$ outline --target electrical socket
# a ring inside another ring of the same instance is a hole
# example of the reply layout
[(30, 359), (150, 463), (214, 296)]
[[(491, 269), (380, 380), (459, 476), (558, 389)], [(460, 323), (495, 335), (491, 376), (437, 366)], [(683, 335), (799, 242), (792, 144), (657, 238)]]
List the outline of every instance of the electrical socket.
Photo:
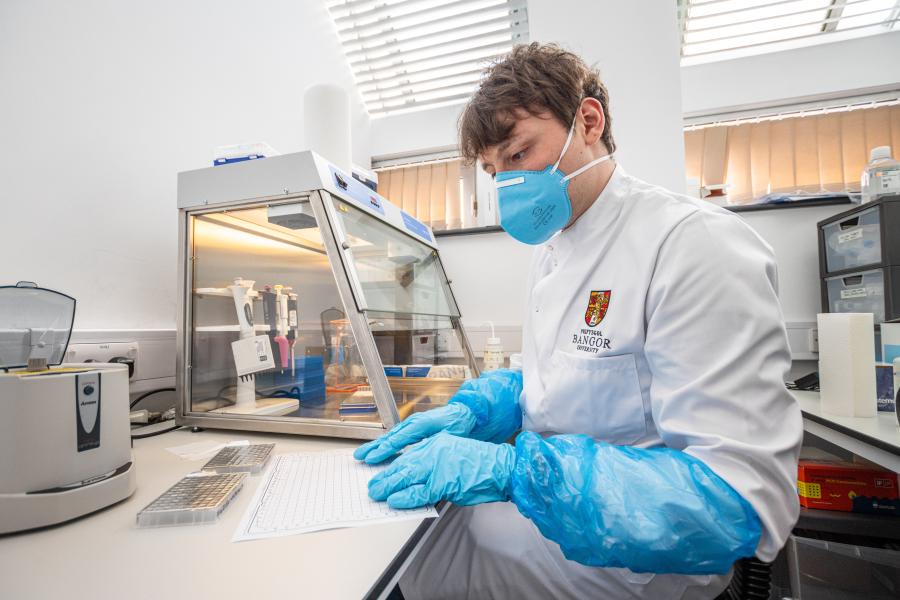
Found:
[(68, 363), (81, 363), (90, 362), (109, 363), (113, 358), (122, 357), (132, 359), (136, 365), (132, 372), (136, 372), (139, 352), (139, 346), (137, 342), (99, 342), (97, 343), (79, 343), (69, 344), (64, 360)]
[(818, 332), (817, 328), (812, 328), (808, 330), (808, 345), (810, 353), (818, 353), (819, 349), (818, 344)]

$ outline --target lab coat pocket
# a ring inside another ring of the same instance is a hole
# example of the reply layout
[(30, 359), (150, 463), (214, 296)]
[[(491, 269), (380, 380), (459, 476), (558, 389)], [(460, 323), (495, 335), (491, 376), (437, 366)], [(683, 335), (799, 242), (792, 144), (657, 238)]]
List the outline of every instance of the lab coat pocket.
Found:
[(556, 350), (551, 357), (552, 373), (548, 379), (541, 409), (547, 430), (559, 433), (585, 433), (597, 440), (620, 445), (633, 443), (647, 434), (643, 403), (634, 355), (630, 354), (602, 357), (589, 357)]

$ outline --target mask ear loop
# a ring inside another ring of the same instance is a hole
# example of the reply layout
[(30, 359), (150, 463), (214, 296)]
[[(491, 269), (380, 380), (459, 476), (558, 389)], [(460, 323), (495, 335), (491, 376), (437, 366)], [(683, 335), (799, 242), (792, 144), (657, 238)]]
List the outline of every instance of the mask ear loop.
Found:
[(558, 159), (550, 171), (551, 174), (556, 172), (562, 159), (564, 156), (573, 138), (574, 130), (577, 118), (577, 111), (575, 116), (570, 127), (565, 143)]
[(563, 177), (562, 181), (564, 182), (569, 180), (573, 178), (592, 167), (600, 163), (604, 162), (613, 158), (614, 154), (609, 154), (598, 158), (586, 164), (575, 171)]

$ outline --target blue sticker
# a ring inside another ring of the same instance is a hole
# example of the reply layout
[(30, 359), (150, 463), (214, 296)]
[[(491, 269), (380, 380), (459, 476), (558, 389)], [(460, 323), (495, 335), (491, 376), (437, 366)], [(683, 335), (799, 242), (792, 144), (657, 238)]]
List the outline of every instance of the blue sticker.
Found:
[(892, 364), (895, 359), (900, 358), (900, 345), (894, 344), (884, 344), (884, 356), (882, 357), (882, 361), (887, 363)]
[(412, 232), (429, 241), (433, 241), (433, 240), (427, 227), (422, 223), (404, 211), (401, 211), (402, 218), (407, 229)]

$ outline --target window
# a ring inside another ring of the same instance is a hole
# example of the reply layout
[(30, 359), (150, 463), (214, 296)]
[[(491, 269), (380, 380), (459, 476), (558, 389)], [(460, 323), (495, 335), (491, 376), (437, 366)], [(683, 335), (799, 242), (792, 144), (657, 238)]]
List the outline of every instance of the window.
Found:
[(437, 233), (449, 231), (497, 226), (495, 191), (491, 178), (479, 166), (465, 166), (455, 149), (430, 154), (387, 159), (373, 159), (373, 167), (378, 175), (378, 192), (392, 202), (428, 225)]
[(787, 49), (835, 40), (874, 34), (893, 29), (900, 18), (900, 2), (892, 0), (678, 0), (682, 64), (689, 64)]
[(528, 24), (525, 0), (339, 0), (328, 3), (337, 31), (368, 111), (374, 116), (464, 102), (474, 91), (486, 62), (509, 52), (514, 45), (528, 40)]
[(886, 99), (874, 100), (863, 103), (804, 109), (795, 108), (786, 112), (701, 124), (688, 125), (685, 130), (686, 177), (698, 179), (701, 186), (726, 185), (727, 201), (732, 204), (747, 204), (767, 193), (780, 192), (791, 193), (858, 192), (861, 172), (868, 161), (870, 150), (878, 146), (891, 146), (895, 157), (900, 149), (900, 94), (883, 94)]

